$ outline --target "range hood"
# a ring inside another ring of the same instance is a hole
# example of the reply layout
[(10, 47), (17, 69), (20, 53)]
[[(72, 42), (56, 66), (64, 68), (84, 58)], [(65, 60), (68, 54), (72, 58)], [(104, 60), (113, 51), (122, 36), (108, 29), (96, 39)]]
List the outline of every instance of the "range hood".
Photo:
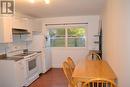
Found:
[(13, 27), (12, 32), (14, 35), (21, 35), (26, 34), (30, 34), (26, 29), (22, 29), (14, 28)]

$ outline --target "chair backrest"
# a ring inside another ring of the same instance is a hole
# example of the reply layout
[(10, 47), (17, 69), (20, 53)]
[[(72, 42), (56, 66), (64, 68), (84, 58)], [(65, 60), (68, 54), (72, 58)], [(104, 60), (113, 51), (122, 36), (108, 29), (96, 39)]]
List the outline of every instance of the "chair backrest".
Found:
[(93, 52), (91, 53), (90, 53), (87, 55), (87, 59), (98, 60), (103, 60), (101, 58), (97, 53)]
[(71, 57), (68, 57), (67, 59), (67, 63), (68, 63), (70, 67), (72, 72), (73, 72), (75, 68), (75, 64)]
[(83, 87), (117, 87), (115, 83), (113, 81), (105, 79), (93, 79), (89, 80), (83, 84)]
[(74, 87), (74, 83), (72, 79), (72, 74), (69, 64), (65, 61), (63, 64), (63, 70), (65, 75), (68, 80), (70, 85), (72, 86), (73, 84), (73, 87)]

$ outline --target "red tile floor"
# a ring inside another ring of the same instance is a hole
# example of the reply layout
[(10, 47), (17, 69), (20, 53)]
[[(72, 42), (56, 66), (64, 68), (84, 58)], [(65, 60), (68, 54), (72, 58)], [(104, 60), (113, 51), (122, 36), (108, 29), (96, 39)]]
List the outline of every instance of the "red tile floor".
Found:
[(29, 87), (68, 87), (67, 79), (66, 78), (64, 74), (62, 69), (52, 69), (50, 70), (46, 73), (40, 76), (37, 80), (32, 83)]

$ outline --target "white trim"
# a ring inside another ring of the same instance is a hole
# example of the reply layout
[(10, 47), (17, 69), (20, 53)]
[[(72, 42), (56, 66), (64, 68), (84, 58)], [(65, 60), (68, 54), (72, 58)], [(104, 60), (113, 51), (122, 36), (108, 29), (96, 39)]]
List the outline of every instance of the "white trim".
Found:
[(68, 32), (67, 34), (68, 29), (67, 31), (68, 28), (66, 26), (65, 31), (65, 47), (68, 47)]
[[(51, 25), (51, 27), (47, 26), (47, 28), (48, 30), (53, 29), (59, 28), (57, 29), (62, 28), (64, 28), (65, 29), (65, 47), (64, 48), (84, 48), (88, 47), (88, 33), (87, 29), (88, 31), (87, 27), (88, 29), (88, 24), (85, 25), (87, 26), (83, 25), (66, 25), (62, 26), (64, 25), (60, 26), (62, 25), (57, 25), (52, 27)], [(85, 46), (83, 47), (68, 47), (68, 38), (81, 38), (79, 37), (68, 37), (67, 29), (68, 30), (70, 28), (74, 28), (75, 27), (81, 27), (85, 28)], [(63, 47), (51, 47), (54, 48), (61, 48)], [(59, 38), (64, 38), (64, 37), (56, 37)], [(59, 26), (59, 27), (58, 28), (58, 26)], [(52, 39), (52, 38), (51, 37), (51, 39)]]

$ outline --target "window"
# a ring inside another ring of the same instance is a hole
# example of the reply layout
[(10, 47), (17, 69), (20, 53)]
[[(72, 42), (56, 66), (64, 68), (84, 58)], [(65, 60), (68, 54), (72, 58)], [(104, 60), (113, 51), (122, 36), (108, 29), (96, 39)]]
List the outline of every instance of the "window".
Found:
[(49, 31), (50, 39), (51, 47), (65, 47), (65, 29), (63, 28), (59, 28), (55, 29), (50, 29)]
[(83, 27), (70, 27), (68, 28), (61, 28), (49, 29), (50, 40), (51, 46), (52, 47), (85, 47), (85, 39), (86, 35), (85, 37), (86, 31), (87, 30)]
[(68, 47), (85, 47), (85, 29), (83, 28), (69, 28), (68, 30), (67, 28), (67, 33), (68, 37), (67, 35), (68, 41), (67, 39), (68, 43)]

